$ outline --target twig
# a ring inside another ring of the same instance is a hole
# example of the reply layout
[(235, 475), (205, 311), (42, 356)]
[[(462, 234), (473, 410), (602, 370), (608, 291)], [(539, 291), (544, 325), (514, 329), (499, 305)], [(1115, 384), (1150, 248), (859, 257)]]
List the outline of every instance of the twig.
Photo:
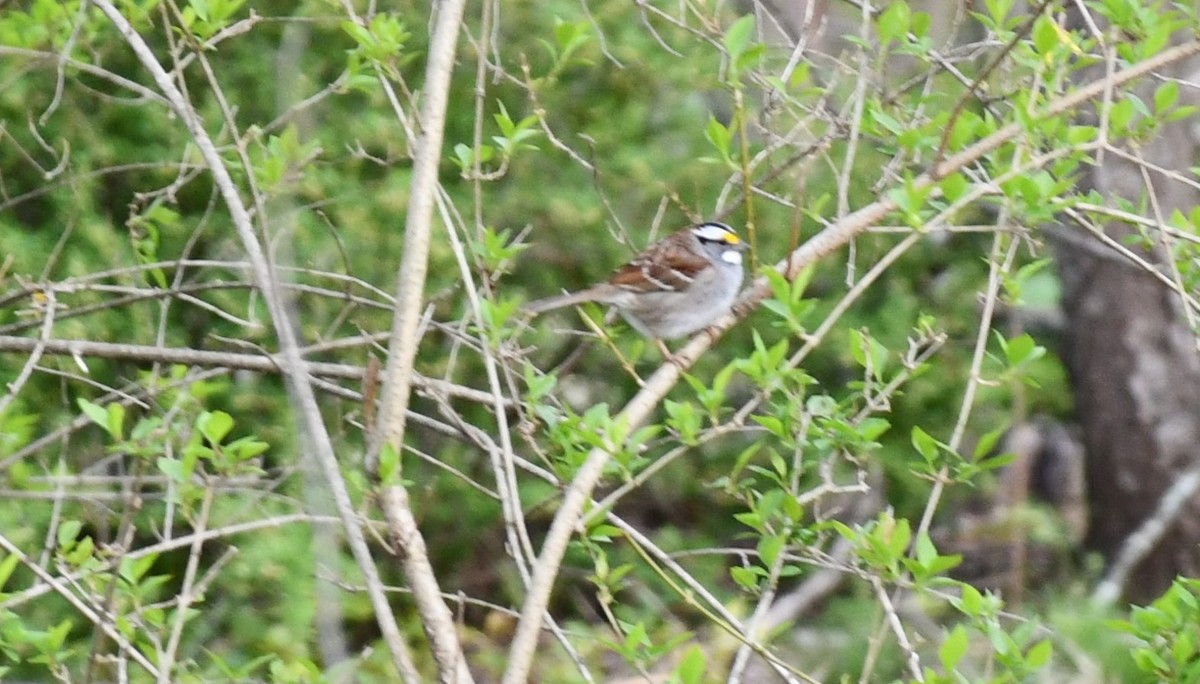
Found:
[(10, 46), (0, 46), (0, 57), (7, 56), (20, 56), (42, 61), (53, 62), (60, 69), (68, 65), (83, 72), (109, 81), (114, 84), (132, 91), (136, 93), (144, 99), (167, 105), (167, 100), (148, 88), (108, 70), (70, 58), (65, 51), (59, 53), (39, 51)]
[(238, 189), (197, 112), (182, 94), (144, 40), (109, 0), (95, 0), (95, 4), (117, 28), (186, 126), (220, 191), (240, 240), (252, 265), (254, 276), (271, 317), (284, 360), (289, 390), (293, 395), (310, 442), (309, 447), (318, 461), (329, 485), (351, 549), (368, 589), (376, 619), (402, 680), (416, 682), (419, 676), (398, 626), (361, 528), (309, 378), (307, 364), (301, 355), (294, 326), (279, 291), (279, 285), (268, 263)]
[[(191, 609), (191, 605), (200, 594), (196, 593), (197, 588), (195, 584), (203, 545), (202, 536), (196, 535), (190, 550), (181, 589), (173, 601), (176, 612), (166, 647), (161, 656), (160, 663), (161, 667), (158, 678), (159, 684), (167, 684), (172, 681), (171, 670), (176, 659), (184, 625)], [(196, 519), (197, 532), (202, 532), (207, 528), (215, 491), (213, 487), (209, 486), (205, 489), (199, 513)]]
[[(415, 149), (413, 175), (405, 227), (404, 247), (397, 280), (396, 314), (390, 340), (378, 429), (370, 438), (368, 467), (377, 465), (380, 450), (385, 444), (402, 453), (407, 411), (410, 398), (430, 246), (434, 205), (438, 186), (438, 175), (450, 83), (466, 0), (444, 0), (436, 5), (437, 14), (428, 54), (419, 123), (421, 137), (412, 141)], [(403, 485), (385, 484), (379, 498), (393, 538), (401, 550), (403, 565), (443, 683), (473, 682), (458, 637), (454, 619), (443, 599)], [(381, 83), (401, 120), (405, 120), (388, 81), (380, 76)]]
[(55, 318), (56, 306), (56, 296), (53, 289), (47, 289), (40, 293), (44, 299), (40, 308), (43, 319), (43, 324), (38, 338), (28, 340), (31, 344), (29, 351), (30, 355), (15, 379), (7, 385), (8, 392), (0, 399), (0, 415), (2, 415), (9, 405), (19, 393), (21, 388), (33, 374), (42, 356), (47, 350)]
[(876, 574), (870, 577), (872, 585), (885, 613), (886, 620), (896, 637), (899, 646), (906, 655), (906, 659), (911, 675), (915, 681), (924, 682), (924, 678), (919, 657), (907, 636), (897, 612), (880, 579)]
[[(968, 378), (953, 432), (947, 444), (952, 453), (957, 453), (963, 438), (974, 404), (974, 398), (982, 381), (982, 368), (1003, 276), (1008, 274), (1015, 259), (1019, 244), (1016, 240), (1011, 241), (1002, 261), (1000, 256), (1005, 235), (999, 232), (994, 237), (987, 287), (983, 295), (983, 306)], [(943, 466), (936, 475), (914, 539), (918, 540), (927, 535), (947, 481), (950, 466)]]
[(126, 652), (150, 674), (157, 678), (159, 673), (158, 668), (105, 618), (97, 613), (57, 578), (35, 563), (5, 536), (0, 533), (0, 547), (16, 558), (51, 590), (60, 595), (87, 619), (100, 628), (117, 643), (122, 652)]
[(980, 86), (989, 78), (991, 74), (1002, 62), (1007, 55), (1023, 40), (1028, 37), (1036, 22), (1051, 4), (1051, 0), (1043, 0), (1040, 5), (1028, 14), (1025, 22), (1014, 34), (1010, 40), (993, 59), (973, 80), (967, 87), (967, 92), (957, 100), (948, 120), (943, 129), (943, 134), (934, 158), (935, 162), (940, 162), (944, 157), (950, 136), (970, 97), (978, 97), (977, 93)]
[[(580, 520), (582, 511), (616, 447), (605, 436), (602, 446), (593, 449), (577, 472), (550, 527), (534, 570), (533, 578), (509, 652), (509, 665), (502, 682), (506, 684), (523, 684), (527, 679), (537, 645), (537, 636), (566, 547)], [(664, 364), (647, 381), (645, 385), (626, 405), (616, 420), (630, 430), (642, 424), (687, 368), (726, 330), (757, 306), (771, 292), (767, 278), (759, 277), (739, 299), (732, 312), (714, 323), (707, 334), (697, 335), (675, 355), (676, 363)], [(795, 275), (804, 267), (833, 252), (897, 208), (895, 200), (885, 197), (844, 217), (813, 237), (776, 266), (779, 273)], [(1200, 52), (1200, 40), (1193, 40), (1162, 52), (1145, 61), (1085, 86), (1051, 102), (1039, 116), (1053, 116), (1072, 109), (1101, 95), (1106, 89), (1131, 81), (1152, 71)], [(911, 182), (912, 187), (918, 191), (928, 188), (946, 176), (981, 158), (1022, 133), (1024, 124), (1014, 123), (1002, 128), (942, 162)]]
[(1194, 466), (1181, 476), (1162, 496), (1153, 514), (1139, 525), (1137, 529), (1126, 538), (1103, 579), (1092, 593), (1092, 601), (1101, 606), (1112, 606), (1121, 595), (1132, 571), (1155, 547), (1164, 537), (1200, 488), (1200, 466)]
[[(289, 373), (286, 361), (278, 354), (254, 354), (143, 345), (100, 342), (72, 339), (57, 339), (43, 340), (18, 336), (0, 335), (0, 352), (33, 352), (39, 349), (45, 354), (187, 365), (191, 366), (255, 371), (265, 373)], [(414, 373), (413, 384), (418, 389), (489, 405), (495, 401), (492, 393), (421, 375)], [(309, 361), (307, 365), (309, 373), (314, 376), (355, 380), (363, 380), (365, 371), (364, 367), (351, 364)], [(363, 338), (360, 343), (369, 342), (371, 338)]]

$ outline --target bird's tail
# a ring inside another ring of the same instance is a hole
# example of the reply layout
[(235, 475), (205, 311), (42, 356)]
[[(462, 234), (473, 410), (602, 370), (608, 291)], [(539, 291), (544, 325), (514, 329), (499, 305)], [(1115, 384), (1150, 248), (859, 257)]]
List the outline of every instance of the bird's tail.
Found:
[(522, 309), (528, 314), (535, 315), (563, 307), (581, 304), (590, 301), (594, 301), (595, 297), (593, 293), (587, 290), (549, 297), (529, 302)]

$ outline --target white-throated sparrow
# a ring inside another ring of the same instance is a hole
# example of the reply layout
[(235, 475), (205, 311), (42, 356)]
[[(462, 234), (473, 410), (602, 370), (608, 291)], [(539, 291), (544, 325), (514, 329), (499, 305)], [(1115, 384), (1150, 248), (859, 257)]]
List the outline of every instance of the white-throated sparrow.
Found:
[(595, 302), (613, 304), (634, 329), (655, 340), (669, 358), (660, 340), (683, 337), (704, 328), (730, 309), (743, 281), (742, 252), (748, 249), (730, 226), (717, 222), (704, 222), (676, 232), (651, 245), (603, 282), (580, 291), (534, 301), (526, 305), (525, 311), (535, 314), (566, 306)]

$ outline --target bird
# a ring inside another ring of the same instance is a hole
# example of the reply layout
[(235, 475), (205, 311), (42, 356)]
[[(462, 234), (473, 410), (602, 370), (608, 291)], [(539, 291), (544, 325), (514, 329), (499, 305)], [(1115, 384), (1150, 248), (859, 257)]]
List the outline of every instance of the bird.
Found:
[(662, 340), (682, 338), (707, 327), (731, 308), (744, 280), (743, 253), (749, 248), (732, 227), (721, 222), (707, 221), (684, 228), (652, 244), (604, 281), (582, 290), (536, 300), (525, 305), (524, 312), (535, 315), (560, 308), (590, 302), (613, 305), (635, 330), (654, 341), (667, 359), (674, 360)]

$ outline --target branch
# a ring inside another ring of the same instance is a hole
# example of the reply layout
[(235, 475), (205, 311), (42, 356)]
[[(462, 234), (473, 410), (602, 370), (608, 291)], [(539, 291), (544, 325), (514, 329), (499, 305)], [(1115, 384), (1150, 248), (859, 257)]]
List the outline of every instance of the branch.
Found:
[(7, 56), (27, 57), (33, 60), (39, 61), (52, 62), (60, 66), (70, 66), (88, 74), (107, 80), (116, 85), (127, 89), (137, 94), (143, 98), (164, 105), (169, 105), (165, 99), (151, 90), (137, 83), (105, 69), (67, 57), (65, 53), (46, 52), (9, 46), (0, 46), (0, 57)]
[[(545, 539), (509, 653), (509, 665), (502, 684), (523, 684), (527, 679), (537, 644), (537, 636), (566, 547), (581, 518), (583, 509), (616, 447), (606, 439), (603, 445), (592, 450), (572, 481)], [(640, 392), (632, 398), (615, 421), (630, 431), (641, 425), (688, 367), (726, 330), (751, 311), (771, 292), (766, 277), (759, 277), (741, 296), (732, 311), (714, 324), (712, 334), (699, 334), (674, 356), (678, 363), (664, 364), (648, 379)], [(885, 194), (884, 198), (851, 213), (814, 236), (774, 267), (791, 279), (806, 266), (838, 249), (897, 208), (897, 204)], [(1200, 52), (1200, 41), (1194, 40), (1162, 52), (1152, 58), (1089, 84), (1050, 103), (1040, 116), (1047, 117), (1066, 112), (1102, 95), (1108, 90)], [(948, 175), (974, 162), (1020, 135), (1024, 129), (1021, 124), (1013, 123), (1002, 128), (942, 162), (911, 182), (917, 191), (929, 188)]]
[(1103, 580), (1092, 593), (1092, 601), (1098, 605), (1106, 607), (1113, 605), (1121, 596), (1133, 570), (1156, 546), (1177, 521), (1200, 488), (1200, 466), (1194, 466), (1185, 472), (1162, 496), (1153, 514), (1141, 523), (1135, 531), (1128, 536), (1112, 562)]
[[(134, 344), (101, 342), (73, 339), (42, 339), (16, 336), (0, 335), (0, 352), (39, 352), (43, 354), (78, 357), (91, 357), (118, 360), (174, 364), (211, 368), (222, 368), (284, 374), (288, 373), (287, 361), (279, 354), (253, 354)], [(442, 380), (413, 374), (412, 386), (432, 393), (488, 405), (495, 404), (495, 394)], [(364, 379), (365, 368), (359, 365), (311, 361), (306, 363), (310, 376), (358, 380)]]
[[(395, 320), (390, 340), (378, 431), (371, 437), (367, 467), (374, 470), (384, 444), (402, 453), (423, 302), (441, 154), (448, 95), (465, 0), (443, 0), (435, 5), (437, 14), (429, 49), (419, 122), (420, 136), (411, 143), (415, 150), (412, 184), (410, 190), (403, 251), (398, 275)], [(402, 563), (443, 683), (473, 682), (458, 638), (456, 623), (442, 596), (404, 486), (384, 484), (379, 499), (402, 559)], [(384, 89), (391, 86), (380, 76)]]
[(377, 621), (401, 679), (413, 682), (419, 681), (419, 675), (395, 619), (355, 511), (312, 386), (307, 364), (301, 354), (294, 325), (282, 298), (278, 281), (269, 265), (239, 191), (198, 114), (181, 92), (143, 39), (109, 0), (95, 0), (95, 4), (116, 27), (185, 125), (210, 171), (230, 214), (234, 227), (251, 263), (253, 274), (268, 310), (278, 339), (289, 389), (301, 413), (298, 417), (311, 441), (309, 445), (328, 483), (351, 550), (364, 579)]
[(57, 578), (52, 575), (31, 559), (3, 535), (0, 535), (0, 547), (9, 554), (16, 557), (30, 572), (41, 580), (45, 586), (61, 596), (87, 619), (98, 627), (117, 644), (122, 653), (127, 653), (149, 673), (157, 679), (159, 675), (159, 669), (132, 643), (114, 626), (114, 621), (98, 613)]

